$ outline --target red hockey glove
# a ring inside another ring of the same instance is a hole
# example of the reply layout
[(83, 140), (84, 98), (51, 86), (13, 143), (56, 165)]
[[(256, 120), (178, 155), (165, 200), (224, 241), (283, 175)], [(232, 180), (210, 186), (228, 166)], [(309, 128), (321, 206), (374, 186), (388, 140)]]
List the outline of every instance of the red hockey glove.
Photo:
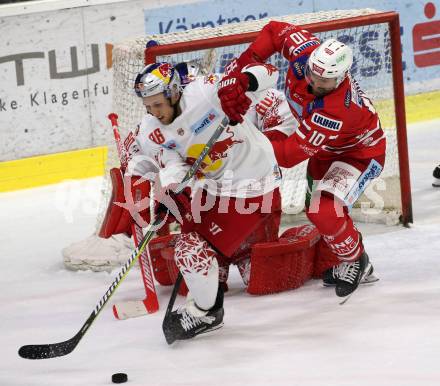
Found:
[(170, 194), (174, 197), (179, 208), (183, 214), (190, 213), (191, 213), (191, 188), (187, 187), (179, 194), (173, 193)]
[(114, 168), (110, 170), (110, 175), (112, 183), (112, 194), (99, 234), (103, 238), (108, 238), (114, 234), (125, 233), (131, 235), (131, 226), (135, 221), (141, 226), (146, 226), (150, 221), (150, 181), (142, 179), (137, 176), (124, 176), (119, 168)]
[(155, 199), (157, 199), (158, 208), (155, 211), (160, 218), (166, 218), (168, 222), (175, 221), (179, 222), (183, 226), (187, 222), (189, 217), (192, 221), (192, 216), (188, 217), (188, 214), (191, 215), (191, 190), (188, 186), (179, 194), (174, 193), (169, 187), (162, 192), (155, 192)]
[(219, 84), (218, 91), (218, 96), (220, 100), (223, 111), (231, 121), (242, 123), (243, 121), (243, 115), (245, 115), (251, 104), (251, 100), (247, 97), (245, 93), (248, 89), (249, 83), (249, 79), (247, 75), (239, 71), (234, 71), (224, 77)]

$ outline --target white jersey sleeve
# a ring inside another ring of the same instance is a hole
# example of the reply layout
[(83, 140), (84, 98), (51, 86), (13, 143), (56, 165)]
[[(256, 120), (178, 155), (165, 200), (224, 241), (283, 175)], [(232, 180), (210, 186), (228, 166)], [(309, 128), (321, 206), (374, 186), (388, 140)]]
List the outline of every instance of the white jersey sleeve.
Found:
[(159, 176), (162, 187), (166, 187), (174, 184), (178, 184), (182, 181), (190, 167), (181, 156), (178, 152), (168, 149), (161, 149), (159, 156), (159, 163), (161, 167), (159, 171)]
[(259, 130), (263, 133), (276, 130), (284, 134), (288, 137), (292, 135), (296, 130), (298, 126), (298, 122), (294, 117), (290, 110), (289, 106), (283, 93), (273, 88), (271, 88), (261, 92), (253, 93), (248, 93), (252, 101), (251, 106), (247, 114)]

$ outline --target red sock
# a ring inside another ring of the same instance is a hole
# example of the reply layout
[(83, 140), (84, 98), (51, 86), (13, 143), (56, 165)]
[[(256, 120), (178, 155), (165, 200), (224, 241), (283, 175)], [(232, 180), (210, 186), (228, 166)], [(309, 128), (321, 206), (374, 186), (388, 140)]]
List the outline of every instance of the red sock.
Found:
[(354, 225), (352, 220), (348, 214), (346, 208), (341, 205), (332, 195), (328, 195), (322, 194), (319, 198), (319, 203), (317, 202), (308, 209), (307, 215), (311, 222), (317, 227), (325, 242), (333, 253), (341, 260), (348, 261), (356, 261), (364, 250), (360, 238), (360, 234)]
[(349, 216), (347, 220), (343, 225), (334, 235), (322, 235), (323, 239), (331, 250), (340, 260), (352, 262), (357, 260), (363, 251), (363, 247), (362, 242), (360, 239), (360, 235), (353, 223), (351, 218)]

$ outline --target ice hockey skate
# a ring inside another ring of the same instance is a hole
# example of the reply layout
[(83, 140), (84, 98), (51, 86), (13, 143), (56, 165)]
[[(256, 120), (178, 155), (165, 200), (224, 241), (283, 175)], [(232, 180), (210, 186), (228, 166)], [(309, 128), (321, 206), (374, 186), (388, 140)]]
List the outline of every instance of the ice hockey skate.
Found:
[(338, 265), (335, 269), (334, 275), (336, 276), (336, 295), (339, 297), (347, 297), (356, 290), (360, 282), (366, 277), (372, 273), (373, 268), (370, 262), (369, 263), (369, 258), (365, 251), (360, 256), (358, 260), (353, 262), (344, 262)]
[[(338, 266), (335, 266), (330, 268), (325, 271), (324, 272), (322, 276), (322, 282), (324, 287), (332, 287), (336, 285)], [(362, 278), (359, 284), (370, 284), (378, 281), (380, 279), (375, 275), (374, 274), (374, 268), (371, 264), (371, 272), (367, 275)]]
[(197, 306), (192, 298), (189, 298), (185, 304), (172, 312), (163, 329), (167, 343), (171, 344), (177, 340), (185, 340), (193, 338), (198, 335), (219, 329), (223, 326), (223, 318), (224, 314), (223, 303), (223, 291), (221, 287), (219, 287), (215, 304), (210, 310), (206, 311), (201, 309)]

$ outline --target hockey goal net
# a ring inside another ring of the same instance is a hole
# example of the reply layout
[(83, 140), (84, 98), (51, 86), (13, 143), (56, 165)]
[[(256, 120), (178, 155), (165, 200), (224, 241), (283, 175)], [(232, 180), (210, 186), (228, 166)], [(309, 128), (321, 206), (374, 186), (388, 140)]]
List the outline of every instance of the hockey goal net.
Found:
[[(321, 40), (333, 37), (349, 45), (354, 51), (352, 74), (373, 101), (379, 113), (388, 141), (385, 167), (381, 177), (371, 184), (357, 204), (357, 209), (353, 212), (357, 220), (370, 222), (407, 223), (412, 221), (405, 120), (399, 21), (398, 14), (391, 12), (380, 12), (370, 9), (329, 11), (303, 14), (272, 18), (298, 25), (318, 35)], [(222, 73), (228, 63), (246, 49), (269, 19), (230, 24), (214, 28), (199, 28), (179, 33), (146, 36), (123, 42), (115, 46), (113, 52), (113, 107), (118, 116), (123, 135), (138, 124), (146, 110), (132, 91), (135, 78), (145, 64), (160, 61), (166, 61), (174, 64), (184, 61), (197, 61), (205, 71)], [(306, 162), (292, 169), (284, 170), (282, 190), (283, 211), (287, 214), (298, 214), (303, 210), (307, 184), (305, 172)], [(278, 89), (283, 89), (288, 63), (281, 55), (273, 55), (269, 61), (281, 70)], [(119, 164), (114, 143), (109, 133), (109, 166)], [(150, 40), (158, 42), (159, 46), (145, 48)]]

